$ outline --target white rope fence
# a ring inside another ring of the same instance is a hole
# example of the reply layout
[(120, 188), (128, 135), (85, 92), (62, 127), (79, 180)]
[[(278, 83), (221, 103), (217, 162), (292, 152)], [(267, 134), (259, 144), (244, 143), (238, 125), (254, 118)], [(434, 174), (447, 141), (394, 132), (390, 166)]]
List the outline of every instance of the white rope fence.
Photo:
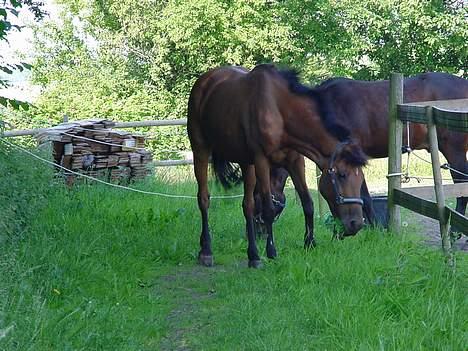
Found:
[[(179, 195), (156, 192), (146, 191), (108, 182), (77, 172), (68, 169), (51, 161), (45, 159), (13, 143), (11, 143), (0, 137), (0, 141), (37, 159), (43, 162), (63, 170), (67, 173), (69, 173), (100, 183), (113, 187), (138, 193), (163, 197), (170, 198), (197, 199), (197, 196), (187, 195)], [(210, 196), (210, 199), (234, 199), (244, 197), (243, 193), (238, 195), (220, 195)]]
[[(409, 147), (405, 147), (404, 150), (407, 154), (406, 171), (397, 173), (390, 173), (386, 175), (387, 178), (394, 177), (402, 177), (403, 179), (402, 181), (408, 183), (411, 179), (415, 179), (419, 183), (423, 180), (431, 180), (435, 178), (431, 177), (419, 176), (414, 176), (410, 175), (409, 171), (410, 165), (410, 156), (413, 155), (420, 160), (428, 164), (432, 164), (432, 162), (420, 156), (416, 153)], [(468, 174), (462, 172), (452, 167), (447, 163), (444, 164), (439, 167), (446, 170), (450, 170), (465, 177), (468, 177)], [(467, 182), (468, 180), (464, 178), (442, 178), (443, 181), (454, 181)]]

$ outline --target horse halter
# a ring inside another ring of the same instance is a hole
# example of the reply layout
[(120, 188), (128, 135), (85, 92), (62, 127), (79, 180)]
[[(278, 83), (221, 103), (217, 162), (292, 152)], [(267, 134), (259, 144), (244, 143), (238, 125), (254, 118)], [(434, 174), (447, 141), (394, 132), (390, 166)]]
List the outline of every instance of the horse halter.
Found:
[[(284, 202), (284, 203), (277, 199), (276, 198), (272, 193), (271, 195), (272, 203), (276, 206), (277, 206), (282, 209), (281, 210), (280, 213), (279, 213), (274, 217), (273, 222), (275, 222), (278, 220), (282, 213), (284, 208), (286, 207), (286, 202)], [(255, 222), (261, 224), (265, 224), (264, 220), (262, 216), (262, 213), (257, 214), (259, 215), (254, 216), (254, 218)]]
[(351, 141), (345, 141), (337, 144), (337, 146), (331, 157), (328, 170), (328, 174), (330, 175), (331, 180), (335, 194), (335, 198), (336, 204), (340, 205), (345, 204), (358, 204), (363, 206), (364, 202), (361, 198), (351, 197), (344, 197), (341, 193), (339, 188), (339, 184), (334, 166), (334, 163), (337, 155), (341, 152), (345, 145), (349, 144)]

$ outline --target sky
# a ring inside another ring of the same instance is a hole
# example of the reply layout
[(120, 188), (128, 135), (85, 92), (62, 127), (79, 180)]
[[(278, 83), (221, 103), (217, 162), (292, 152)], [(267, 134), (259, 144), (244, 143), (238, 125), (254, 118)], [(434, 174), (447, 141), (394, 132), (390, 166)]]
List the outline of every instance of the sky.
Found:
[[(7, 41), (0, 41), (0, 52), (5, 62), (12, 63), (21, 61), (24, 62), (30, 62), (33, 53), (31, 50), (32, 30), (28, 28), (24, 28), (20, 31), (11, 30), (7, 37)], [(10, 98), (15, 98), (19, 100), (33, 102), (40, 92), (39, 87), (33, 85), (29, 82), (30, 76), (30, 72), (26, 71), (21, 72), (17, 71), (13, 75), (1, 74), (0, 77), (9, 80), (12, 86), (5, 89), (0, 89), (0, 95)], [(33, 16), (27, 9), (20, 9), (18, 17), (12, 16), (7, 17), (13, 24), (23, 26), (27, 25), (33, 22)], [(44, 0), (45, 5), (44, 8), (50, 18), (56, 17), (58, 12), (57, 4), (56, 6), (52, 0)]]

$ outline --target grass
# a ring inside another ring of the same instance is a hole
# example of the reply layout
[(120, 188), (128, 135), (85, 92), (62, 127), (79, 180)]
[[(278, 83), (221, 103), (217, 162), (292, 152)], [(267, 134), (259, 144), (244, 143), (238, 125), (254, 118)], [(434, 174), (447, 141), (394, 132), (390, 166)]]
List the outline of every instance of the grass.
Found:
[[(0, 212), (8, 215), (1, 218), (0, 277), (0, 350), (332, 350), (464, 350), (468, 343), (467, 256), (457, 252), (458, 270), (453, 276), (446, 271), (440, 251), (422, 245), (413, 225), (401, 236), (393, 236), (377, 230), (364, 230), (357, 237), (332, 242), (330, 230), (317, 220), (316, 231), (319, 247), (307, 253), (302, 248), (303, 222), (302, 211), (292, 191), (288, 191), (288, 206), (275, 228), (279, 258), (274, 261), (265, 260), (263, 270), (246, 269), (246, 246), (240, 200), (211, 201), (210, 218), (216, 266), (211, 269), (196, 266), (200, 220), (195, 200), (158, 198), (85, 183), (68, 190), (53, 179), (50, 171), (11, 150), (0, 148)], [(134, 185), (140, 189), (183, 194), (194, 194), (196, 188), (189, 173), (159, 172), (154, 179)], [(265, 242), (259, 243), (263, 254)]]

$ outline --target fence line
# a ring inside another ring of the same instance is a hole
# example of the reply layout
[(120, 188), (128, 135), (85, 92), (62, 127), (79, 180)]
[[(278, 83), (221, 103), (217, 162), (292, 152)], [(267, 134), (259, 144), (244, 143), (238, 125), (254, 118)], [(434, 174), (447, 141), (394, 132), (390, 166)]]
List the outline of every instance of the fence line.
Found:
[[(390, 112), (389, 151), (389, 175), (396, 175), (401, 174), (401, 158), (402, 122), (427, 124), (429, 140), (436, 201), (430, 201), (423, 198), (428, 195), (427, 188), (418, 187), (412, 188), (411, 192), (405, 189), (401, 189), (401, 177), (389, 177), (388, 189), (389, 197), (389, 229), (399, 233), (400, 227), (400, 216), (397, 205), (405, 207), (415, 212), (438, 220), (439, 222), (443, 250), (446, 256), (447, 263), (454, 269), (455, 260), (449, 235), (449, 224), (458, 225), (464, 230), (468, 230), (468, 218), (461, 214), (454, 214), (454, 211), (445, 205), (445, 192), (458, 196), (468, 196), (468, 187), (466, 183), (459, 183), (443, 187), (438, 145), (437, 126), (464, 133), (468, 133), (468, 99), (462, 99), (419, 102), (403, 104), (403, 75), (399, 74), (392, 74), (390, 96)], [(464, 176), (464, 172), (457, 171)]]
[[(170, 119), (166, 120), (152, 120), (142, 121), (120, 122), (115, 122), (114, 129), (125, 128), (150, 127), (179, 126), (183, 126), (187, 124), (187, 119)], [(51, 128), (35, 128), (37, 129), (16, 130), (4, 131), (0, 136), (0, 138), (5, 137), (33, 136), (46, 131)], [(165, 160), (155, 161), (154, 165), (158, 167), (186, 165), (193, 165), (193, 160), (182, 159), (184, 160)], [(120, 146), (124, 145), (118, 145), (84, 137), (83, 136), (71, 135), (65, 132), (61, 133), (75, 138), (87, 140), (102, 144)], [(72, 124), (74, 122), (68, 122), (68, 118), (64, 117), (64, 122)], [(140, 149), (133, 147), (127, 147), (136, 150)], [(83, 130), (87, 130), (87, 128), (82, 128)], [(169, 152), (169, 150), (165, 150), (164, 152)], [(177, 150), (170, 152), (178, 152)], [(98, 129), (92, 131), (99, 131)]]
[[(0, 142), (2, 142), (27, 154), (43, 162), (63, 170), (67, 173), (73, 174), (83, 178), (113, 187), (143, 194), (152, 195), (169, 198), (197, 199), (197, 196), (189, 195), (179, 195), (156, 192), (145, 191), (117, 184), (112, 183), (80, 173), (66, 168), (54, 162), (45, 159), (13, 143), (11, 143), (4, 139), (0, 138)], [(233, 199), (240, 198), (244, 196), (243, 194), (239, 194), (235, 195), (218, 195), (210, 196), (210, 199)]]
[[(169, 120), (152, 120), (144, 121), (122, 122), (116, 122), (112, 128), (117, 128), (115, 129), (124, 128), (149, 127), (174, 126), (178, 125), (183, 126), (187, 124), (187, 119), (171, 119)], [(33, 136), (39, 133), (47, 131), (50, 128), (35, 128), (37, 129), (13, 130), (9, 131), (5, 131), (0, 137), (8, 137), (29, 136)]]

